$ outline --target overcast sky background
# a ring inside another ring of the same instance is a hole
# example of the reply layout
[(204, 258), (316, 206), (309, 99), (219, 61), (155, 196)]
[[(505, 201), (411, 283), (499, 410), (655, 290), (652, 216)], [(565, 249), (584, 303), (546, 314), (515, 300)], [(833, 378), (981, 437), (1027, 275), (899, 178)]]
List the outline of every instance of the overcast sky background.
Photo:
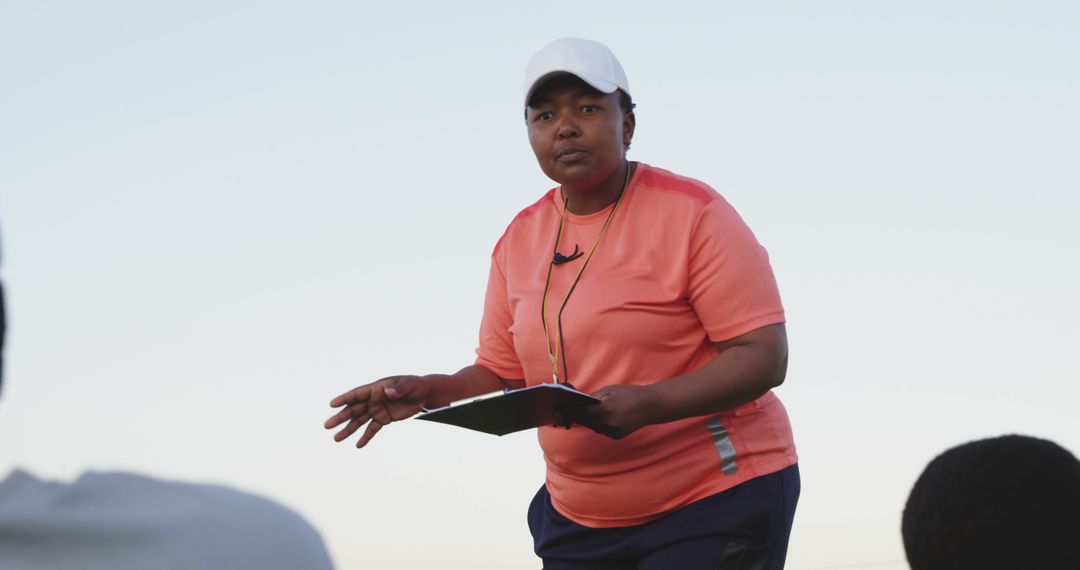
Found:
[(537, 568), (524, 515), (543, 478), (543, 461), (532, 432), (498, 438), (420, 421), (387, 427), (365, 451), (334, 444), (321, 427), (332, 395), (392, 373), (452, 371), (472, 361), (491, 249), (514, 214), (552, 186), (534, 163), (522, 123), (522, 74), (530, 54), (557, 37), (572, 35), (605, 41), (625, 66), (639, 113), (631, 158), (709, 182), (731, 201), (769, 249), (787, 310), (792, 359), (786, 384), (777, 390), (792, 416), (804, 483), (788, 568), (905, 568), (898, 524), (906, 493), (926, 462), (949, 445), (1012, 431), (1046, 437), (1080, 453), (1075, 407), (1078, 395), (1080, 192), (1080, 3), (1063, 1), (813, 2), (280, 2), (0, 1), (0, 228), (11, 325), (0, 419), (0, 477), (17, 465), (46, 478), (72, 479), (85, 470), (131, 470), (167, 478), (223, 483), (273, 497), (300, 511), (320, 530), (340, 568)]

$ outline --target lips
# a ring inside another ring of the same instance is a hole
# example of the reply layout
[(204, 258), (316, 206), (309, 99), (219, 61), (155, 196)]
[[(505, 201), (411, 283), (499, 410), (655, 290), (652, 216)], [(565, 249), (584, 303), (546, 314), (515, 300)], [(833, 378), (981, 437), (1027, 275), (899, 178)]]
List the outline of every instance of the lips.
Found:
[(585, 158), (588, 153), (584, 148), (573, 146), (567, 146), (559, 149), (555, 154), (556, 161), (567, 163), (576, 162)]

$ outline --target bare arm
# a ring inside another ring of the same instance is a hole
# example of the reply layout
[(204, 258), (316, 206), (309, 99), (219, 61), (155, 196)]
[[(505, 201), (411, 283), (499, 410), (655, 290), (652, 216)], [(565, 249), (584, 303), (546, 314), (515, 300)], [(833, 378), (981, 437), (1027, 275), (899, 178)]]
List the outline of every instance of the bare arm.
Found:
[(723, 412), (754, 400), (784, 381), (787, 365), (787, 348), (786, 329), (782, 323), (761, 328), (716, 345), (720, 352), (712, 361), (695, 371), (646, 386), (615, 385), (604, 388), (593, 394), (602, 401), (592, 406), (563, 411), (561, 420), (579, 423), (610, 437), (621, 438), (647, 425), (670, 422), (685, 418)]
[(513, 380), (500, 378), (495, 373), (480, 365), (470, 365), (451, 375), (432, 375), (421, 377), (432, 383), (432, 397), (425, 407), (430, 408), (446, 406), (453, 402), (493, 392), (497, 390), (519, 388), (524, 386), (524, 380)]
[(721, 353), (704, 366), (693, 372), (652, 385), (655, 407), (649, 423), (662, 423), (690, 417), (711, 414), (735, 408), (760, 397), (769, 390), (782, 384), (786, 376), (788, 354), (785, 325), (779, 324), (764, 327), (722, 343), (715, 343)]

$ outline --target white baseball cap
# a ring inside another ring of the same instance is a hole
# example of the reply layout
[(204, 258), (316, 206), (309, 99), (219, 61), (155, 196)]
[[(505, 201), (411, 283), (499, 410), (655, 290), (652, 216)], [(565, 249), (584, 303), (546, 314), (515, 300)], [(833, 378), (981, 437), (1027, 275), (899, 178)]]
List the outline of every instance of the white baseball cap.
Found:
[(535, 89), (543, 82), (560, 75), (571, 74), (581, 79), (602, 93), (612, 93), (619, 89), (629, 94), (628, 82), (624, 69), (607, 46), (596, 41), (569, 37), (556, 40), (537, 52), (531, 59), (526, 69), (525, 78), (525, 105), (527, 105)]

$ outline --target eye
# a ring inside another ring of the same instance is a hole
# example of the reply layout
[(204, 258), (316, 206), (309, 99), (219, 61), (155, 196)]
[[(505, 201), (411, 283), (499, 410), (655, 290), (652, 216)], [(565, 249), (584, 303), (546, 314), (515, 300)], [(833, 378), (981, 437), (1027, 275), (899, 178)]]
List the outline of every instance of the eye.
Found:
[(596, 105), (583, 105), (581, 108), (581, 112), (584, 114), (592, 114), (596, 113), (599, 109)]
[(536, 120), (542, 122), (550, 121), (554, 117), (553, 113), (549, 111), (539, 113), (536, 117)]

